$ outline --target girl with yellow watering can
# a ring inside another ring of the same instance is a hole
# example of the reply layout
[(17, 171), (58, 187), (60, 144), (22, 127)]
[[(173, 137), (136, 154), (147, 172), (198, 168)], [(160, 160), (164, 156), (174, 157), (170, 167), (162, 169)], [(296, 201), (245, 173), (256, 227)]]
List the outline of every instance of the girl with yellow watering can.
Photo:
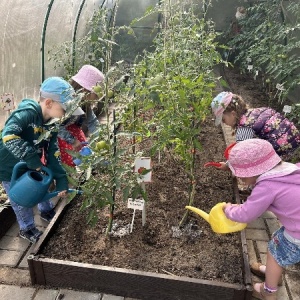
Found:
[(277, 300), (277, 288), (282, 276), (283, 268), (300, 262), (300, 168), (293, 164), (281, 161), (281, 159), (269, 142), (261, 139), (249, 139), (238, 143), (230, 150), (228, 161), (229, 167), (235, 176), (239, 178), (246, 184), (254, 186), (251, 194), (243, 204), (239, 205), (227, 203), (223, 206), (226, 217), (234, 221), (248, 223), (254, 220), (263, 214), (267, 210), (273, 212), (277, 217), (282, 227), (274, 233), (268, 244), (268, 248), (266, 265), (255, 263), (251, 265), (251, 269), (255, 274), (265, 278), (265, 282), (254, 284), (254, 289), (253, 296), (258, 299)]
[[(59, 153), (57, 143), (57, 132), (53, 132), (49, 137), (44, 139), (37, 143), (37, 141), (43, 132), (50, 130), (50, 126), (45, 124), (52, 118), (62, 118), (66, 111), (66, 103), (74, 99), (75, 92), (71, 85), (61, 78), (57, 77), (50, 77), (43, 82), (41, 86), (39, 103), (31, 99), (23, 99), (19, 106), (10, 116), (6, 122), (4, 128), (1, 133), (0, 146), (0, 179), (8, 195), (18, 187), (19, 190), (9, 196), (10, 203), (16, 215), (20, 229), (19, 236), (33, 243), (38, 240), (42, 233), (35, 226), (33, 211), (32, 207), (19, 205), (21, 204), (17, 202), (24, 200), (30, 194), (35, 201), (38, 196), (39, 188), (34, 192), (27, 183), (43, 184), (43, 176), (37, 174), (43, 167), (41, 160), (42, 157), (46, 158), (46, 165), (51, 171), (56, 182), (57, 195), (61, 196), (65, 194), (68, 189), (68, 182), (65, 170), (62, 167), (59, 160)], [(53, 217), (55, 213), (50, 199), (41, 196), (38, 206), (42, 218), (49, 222)], [(26, 181), (17, 180), (19, 176), (12, 178), (14, 167), (20, 164), (21, 160), (30, 170), (31, 177)], [(18, 197), (14, 198), (17, 192), (19, 192)]]

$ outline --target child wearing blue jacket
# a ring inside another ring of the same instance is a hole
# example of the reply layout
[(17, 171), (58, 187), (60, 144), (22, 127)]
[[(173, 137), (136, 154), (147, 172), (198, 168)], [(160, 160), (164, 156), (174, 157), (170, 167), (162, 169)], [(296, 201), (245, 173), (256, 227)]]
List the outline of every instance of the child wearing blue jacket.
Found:
[[(40, 135), (46, 131), (50, 131), (50, 126), (45, 124), (50, 120), (54, 118), (62, 118), (66, 112), (67, 102), (73, 100), (75, 92), (69, 83), (59, 77), (50, 77), (43, 82), (40, 89), (40, 98), (39, 103), (31, 99), (26, 99), (22, 100), (18, 107), (9, 117), (5, 124), (1, 134), (0, 145), (0, 180), (8, 195), (11, 178), (14, 166), (20, 161), (25, 161), (29, 169), (40, 170), (42, 166), (41, 157), (45, 160), (47, 167), (52, 170), (56, 185), (56, 190), (61, 191), (58, 196), (64, 196), (68, 187), (68, 182), (66, 173), (60, 163), (59, 154), (59, 150), (57, 144), (57, 132), (52, 132), (49, 137), (38, 142)], [(11, 200), (9, 201), (16, 215), (20, 230), (19, 236), (33, 243), (37, 241), (42, 233), (35, 227), (33, 209), (20, 206)], [(55, 213), (51, 201), (46, 201), (38, 204), (38, 208), (41, 213), (41, 218), (50, 222)]]

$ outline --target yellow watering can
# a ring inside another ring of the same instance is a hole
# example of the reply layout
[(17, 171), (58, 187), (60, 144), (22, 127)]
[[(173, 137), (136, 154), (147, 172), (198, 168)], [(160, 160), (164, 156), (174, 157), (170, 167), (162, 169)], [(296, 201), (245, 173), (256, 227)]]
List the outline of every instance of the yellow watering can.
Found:
[(203, 218), (210, 224), (213, 231), (217, 233), (222, 233), (222, 234), (235, 232), (243, 230), (247, 225), (246, 223), (241, 223), (233, 221), (227, 218), (223, 210), (223, 206), (227, 203), (223, 202), (215, 205), (211, 210), (209, 214), (206, 213), (202, 210), (195, 207), (190, 206), (186, 206), (185, 208), (190, 210), (201, 216)]

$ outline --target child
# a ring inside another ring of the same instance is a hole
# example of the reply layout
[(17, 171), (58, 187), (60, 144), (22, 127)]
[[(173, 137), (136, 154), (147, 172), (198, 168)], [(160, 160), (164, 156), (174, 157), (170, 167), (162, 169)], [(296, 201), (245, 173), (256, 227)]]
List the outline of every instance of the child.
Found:
[[(90, 103), (86, 103), (86, 119), (85, 117), (85, 113), (80, 107), (73, 113), (72, 117), (65, 121), (60, 128), (58, 136), (58, 142), (61, 154), (62, 162), (70, 166), (75, 166), (72, 155), (68, 154), (66, 150), (79, 151), (87, 140), (84, 132), (82, 128), (85, 118), (87, 124), (88, 132), (91, 134), (97, 131), (99, 127), (99, 122), (94, 112), (91, 107)], [(90, 65), (84, 65), (75, 76), (72, 77), (71, 84), (76, 91), (84, 92), (85, 96), (83, 100), (90, 101), (98, 99), (97, 95), (93, 91), (93, 87), (104, 80), (104, 75), (96, 68)]]
[(81, 120), (85, 113), (80, 107), (73, 112), (72, 116), (62, 123), (59, 129), (58, 136), (58, 143), (60, 151), (61, 158), (61, 162), (75, 168), (74, 160), (73, 156), (67, 152), (67, 150), (80, 151), (83, 146), (87, 141), (87, 139), (81, 127), (82, 123)]
[[(66, 174), (59, 161), (59, 153), (57, 145), (57, 133), (53, 132), (46, 140), (44, 139), (37, 144), (37, 141), (42, 133), (51, 129), (46, 124), (51, 118), (61, 118), (64, 116), (67, 102), (74, 98), (75, 92), (71, 85), (61, 78), (57, 77), (50, 77), (43, 82), (40, 89), (40, 96), (39, 103), (31, 99), (23, 99), (16, 110), (12, 113), (6, 122), (3, 130), (0, 142), (0, 180), (8, 195), (13, 168), (17, 162), (22, 161), (27, 163), (28, 168), (39, 171), (42, 166), (41, 157), (45, 160), (47, 166), (52, 170), (54, 178), (56, 182), (56, 190), (61, 191), (58, 196), (64, 196), (68, 187), (68, 182)], [(35, 226), (33, 208), (22, 207), (10, 199), (10, 203), (16, 215), (20, 230), (19, 236), (33, 243), (38, 240), (42, 233)], [(41, 218), (49, 222), (51, 221), (55, 214), (51, 201), (46, 201), (38, 204), (38, 208), (41, 214)]]
[[(265, 107), (249, 109), (241, 97), (230, 92), (222, 92), (213, 99), (211, 104), (212, 110), (216, 118), (214, 123), (218, 125), (222, 122), (231, 127), (235, 132), (237, 142), (256, 137), (269, 141), (271, 143), (277, 154), (281, 156), (290, 154), (293, 151), (300, 145), (300, 135), (299, 130), (295, 127), (294, 123), (290, 121), (285, 117), (271, 108)], [(225, 170), (228, 169), (223, 161), (219, 169)]]
[(86, 101), (84, 108), (86, 115), (86, 120), (85, 120), (89, 135), (95, 132), (99, 127), (99, 122), (92, 108), (91, 102), (95, 101), (99, 98), (96, 93), (93, 89), (100, 83), (104, 81), (104, 74), (95, 67), (91, 65), (84, 65), (78, 72), (78, 73), (71, 78), (71, 84), (76, 91), (80, 90), (85, 93), (84, 101)]
[(281, 278), (284, 267), (290, 265), (300, 262), (300, 168), (293, 164), (282, 161), (269, 142), (261, 139), (249, 139), (238, 143), (232, 148), (229, 154), (228, 164), (233, 174), (244, 182), (249, 185), (254, 185), (251, 194), (243, 204), (239, 205), (228, 203), (223, 208), (226, 215), (229, 219), (239, 222), (248, 223), (256, 219), (267, 210), (274, 213), (282, 225), (282, 227), (274, 233), (268, 245), (267, 260), (265, 266), (258, 263), (254, 264), (252, 268), (255, 273), (265, 277), (265, 283), (254, 283), (254, 292), (253, 296), (259, 299), (267, 299), (271, 300), (276, 299), (276, 293), (278, 284)]

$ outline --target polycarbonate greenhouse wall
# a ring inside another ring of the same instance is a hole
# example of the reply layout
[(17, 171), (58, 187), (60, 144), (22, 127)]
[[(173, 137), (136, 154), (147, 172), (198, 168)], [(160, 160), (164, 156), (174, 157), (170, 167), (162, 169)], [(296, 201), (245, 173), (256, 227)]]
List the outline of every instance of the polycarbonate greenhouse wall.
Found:
[[(0, 6), (0, 38), (2, 42), (0, 72), (0, 96), (9, 93), (13, 94), (16, 104), (25, 97), (38, 99), (39, 86), (44, 79), (50, 76), (65, 76), (65, 70), (61, 67), (55, 69), (53, 60), (48, 61), (48, 51), (66, 42), (71, 42), (85, 36), (88, 31), (88, 22), (91, 18), (95, 10), (99, 10), (99, 7), (113, 8), (118, 3), (115, 26), (128, 25), (135, 18), (143, 16), (147, 8), (158, 4), (162, 0), (50, 0), (27, 1), (19, 0), (2, 0)], [(133, 61), (135, 56), (150, 45), (157, 31), (152, 29), (160, 16), (151, 16), (135, 24), (134, 28), (136, 39), (127, 35), (118, 39), (120, 50), (115, 59), (122, 59)], [(198, 5), (199, 9), (207, 9), (207, 18), (211, 18), (215, 23), (216, 31), (226, 31), (234, 17), (238, 6), (251, 5), (252, 0), (232, 0), (222, 1), (218, 0), (204, 1), (190, 0)], [(0, 127), (1, 129), (8, 114), (0, 108)], [(291, 19), (292, 16), (285, 16)], [(206, 5), (211, 2), (211, 6)]]
[[(9, 0), (0, 2), (0, 39), (2, 42), (1, 52), (0, 77), (0, 96), (9, 93), (14, 95), (14, 99), (16, 104), (26, 97), (31, 98), (38, 99), (39, 89), (41, 82), (46, 78), (50, 76), (64, 76), (64, 70), (60, 68), (55, 69), (53, 61), (48, 61), (48, 51), (54, 47), (68, 41), (72, 41), (73, 38), (78, 39), (86, 34), (88, 30), (87, 24), (94, 12), (102, 6), (109, 8), (113, 7), (117, 1), (111, 0), (107, 1), (103, 0), (43, 0), (35, 1)], [(143, 16), (147, 7), (157, 4), (158, 0), (120, 0), (118, 3), (118, 11), (116, 19), (116, 25), (128, 24), (135, 18)], [(145, 34), (145, 38), (150, 43), (149, 37), (155, 22), (157, 22), (157, 18), (154, 18), (146, 24), (136, 24), (142, 28), (135, 28), (141, 34)], [(0, 109), (0, 128), (2, 128), (8, 113)], [(76, 30), (76, 36), (74, 36), (74, 30)]]

